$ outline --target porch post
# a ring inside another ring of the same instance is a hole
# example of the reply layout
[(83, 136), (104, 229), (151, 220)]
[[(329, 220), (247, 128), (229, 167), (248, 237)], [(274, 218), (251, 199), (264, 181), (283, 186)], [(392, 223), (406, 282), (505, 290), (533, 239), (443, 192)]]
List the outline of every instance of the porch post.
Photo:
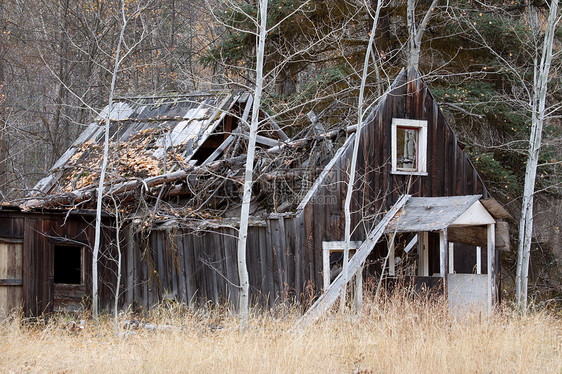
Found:
[(327, 290), (330, 284), (331, 279), (330, 278), (330, 250), (328, 246), (323, 241), (323, 249), (322, 253), (323, 257), (323, 291)]
[(394, 276), (395, 274), (395, 246), (394, 242), (395, 237), (395, 233), (391, 234), (393, 235), (389, 235), (388, 240), (389, 240), (388, 245), (389, 256), (388, 263), (388, 272), (389, 276)]
[(440, 231), (439, 230), (440, 252), (440, 276), (444, 278), (444, 285), (447, 271), (448, 254), (447, 235), (447, 230), (445, 229)]
[(354, 304), (353, 304), (356, 312), (360, 312), (362, 308), (363, 300), (363, 286), (362, 288), (363, 280), (362, 275), (363, 271), (363, 267), (361, 266), (360, 271), (359, 269), (355, 276), (354, 298)]
[(477, 246), (476, 249), (476, 274), (480, 275), (482, 271), (481, 262), (481, 254), (482, 250), (480, 246)]
[(491, 312), (496, 300), (495, 265), (495, 224), (488, 224), (487, 227), (487, 269), (488, 291), (488, 310)]
[(418, 235), (418, 276), (429, 276), (428, 253), (428, 232), (419, 232)]
[(423, 275), (425, 276), (429, 276), (429, 237), (428, 232), (424, 232), (423, 235)]
[(449, 260), (448, 258), (449, 264), (449, 273), (452, 274), (454, 273), (454, 243), (450, 242), (448, 244)]
[(425, 275), (423, 271), (424, 267), (423, 254), (423, 233), (418, 231), (417, 256), (418, 254), (417, 272), (417, 276), (421, 276)]

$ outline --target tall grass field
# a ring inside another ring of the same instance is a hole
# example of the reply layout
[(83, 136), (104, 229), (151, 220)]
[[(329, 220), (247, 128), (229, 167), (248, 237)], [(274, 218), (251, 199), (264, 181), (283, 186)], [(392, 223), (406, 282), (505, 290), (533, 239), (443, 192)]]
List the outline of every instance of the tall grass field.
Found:
[(177, 305), (162, 306), (144, 317), (120, 314), (116, 330), (112, 318), (108, 315), (96, 322), (89, 320), (77, 325), (75, 316), (57, 315), (47, 320), (28, 322), (15, 315), (0, 323), (0, 372), (5, 373), (285, 373), (562, 373), (562, 320), (558, 311), (529, 312), (525, 318), (505, 307), (489, 317), (480, 313), (452, 315), (442, 301), (414, 301), (409, 298), (396, 295), (377, 302), (367, 302), (360, 313), (332, 313), (301, 332), (288, 331), (302, 313), (289, 307), (282, 307), (270, 312), (253, 311), (248, 327), (241, 329), (235, 314), (222, 310), (193, 311)]

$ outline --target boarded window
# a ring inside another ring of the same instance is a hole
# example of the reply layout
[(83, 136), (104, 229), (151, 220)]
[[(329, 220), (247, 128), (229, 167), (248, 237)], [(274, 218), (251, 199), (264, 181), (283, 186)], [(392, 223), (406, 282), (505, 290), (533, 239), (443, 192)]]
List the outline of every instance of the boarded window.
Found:
[(82, 251), (82, 247), (77, 246), (55, 245), (54, 250), (54, 283), (71, 284), (82, 284), (83, 276), (82, 277), (83, 270)]

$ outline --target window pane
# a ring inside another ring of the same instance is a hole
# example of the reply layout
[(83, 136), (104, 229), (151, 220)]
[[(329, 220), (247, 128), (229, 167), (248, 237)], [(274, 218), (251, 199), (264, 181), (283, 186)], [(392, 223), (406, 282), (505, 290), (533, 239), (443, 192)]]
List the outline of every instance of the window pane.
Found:
[(417, 161), (419, 129), (415, 128), (397, 127), (397, 170), (417, 170), (418, 166)]

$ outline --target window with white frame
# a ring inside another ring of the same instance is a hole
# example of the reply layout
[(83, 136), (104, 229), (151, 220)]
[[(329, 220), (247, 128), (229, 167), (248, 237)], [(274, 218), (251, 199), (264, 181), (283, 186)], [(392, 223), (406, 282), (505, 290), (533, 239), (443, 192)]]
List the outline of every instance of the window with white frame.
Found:
[(392, 172), (396, 174), (404, 174), (427, 175), (427, 121), (423, 120), (417, 120), (393, 118), (392, 123), (391, 137), (392, 145)]

